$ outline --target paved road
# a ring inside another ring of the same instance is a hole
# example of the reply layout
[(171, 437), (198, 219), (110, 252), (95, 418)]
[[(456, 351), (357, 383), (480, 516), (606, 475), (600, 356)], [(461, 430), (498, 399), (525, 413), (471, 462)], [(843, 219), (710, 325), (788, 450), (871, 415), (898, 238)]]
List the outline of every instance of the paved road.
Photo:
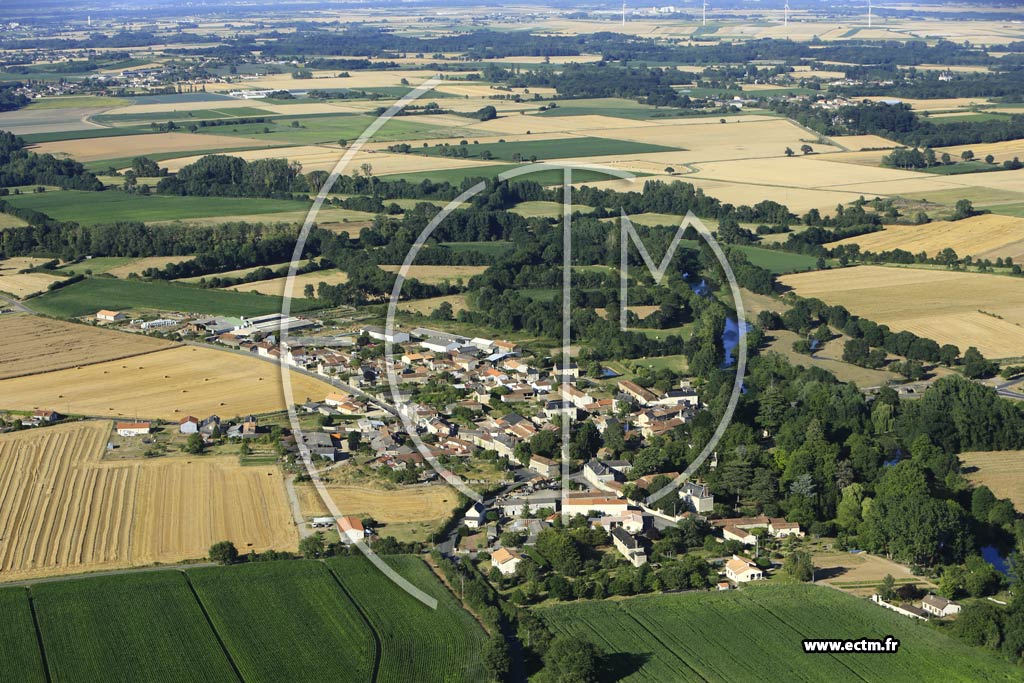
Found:
[(313, 534), (312, 530), (303, 517), (295, 488), (295, 479), (297, 475), (293, 475), (286, 478), (286, 489), (289, 499), (295, 524), (299, 531), (301, 537), (304, 538)]
[(199, 567), (219, 566), (211, 562), (198, 562), (195, 563), (152, 566), (148, 567), (130, 568), (60, 576), (45, 577), (7, 582), (0, 582), (0, 586), (6, 587), (19, 586), (29, 586), (37, 584), (69, 581), (97, 577), (112, 576), (166, 570), (181, 570)]
[(22, 302), (16, 299), (0, 294), (0, 302), (19, 312), (31, 314), (35, 314), (35, 311), (34, 311)]

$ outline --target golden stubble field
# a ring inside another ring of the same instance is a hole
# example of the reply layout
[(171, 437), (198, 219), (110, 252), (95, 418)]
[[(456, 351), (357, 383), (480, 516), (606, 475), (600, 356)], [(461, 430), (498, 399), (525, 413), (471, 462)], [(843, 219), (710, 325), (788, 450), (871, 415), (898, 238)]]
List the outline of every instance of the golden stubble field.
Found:
[(779, 278), (783, 284), (794, 289), (798, 295), (845, 306), (853, 313), (889, 326), (894, 331), (907, 330), (939, 342), (956, 344), (963, 351), (974, 345), (988, 358), (1019, 357), (1024, 349), (1024, 280), (1006, 276), (924, 269), (874, 266), (858, 266), (788, 275)]
[(231, 539), (240, 550), (295, 549), (297, 538), (280, 472), (275, 467), (242, 467), (235, 458), (213, 457), (171, 458), (109, 462), (101, 460), (113, 425), (108, 421), (87, 421), (0, 435), (0, 578), (8, 580), (203, 558), (212, 542)]
[(42, 143), (32, 146), (32, 152), (52, 154), (59, 157), (70, 157), (81, 162), (120, 158), (148, 154), (251, 147), (272, 146), (270, 142), (234, 136), (168, 132), (128, 136), (104, 138), (100, 144), (94, 139), (84, 139)]
[(985, 214), (958, 221), (940, 221), (918, 226), (890, 225), (885, 230), (849, 238), (828, 244), (829, 248), (841, 245), (858, 244), (862, 250), (878, 253), (895, 249), (901, 249), (916, 254), (924, 251), (931, 257), (946, 248), (951, 248), (961, 257), (969, 255), (976, 259), (985, 258), (993, 259), (1011, 257), (1015, 262), (1024, 259), (1024, 218), (989, 214)]
[(1024, 507), (1024, 451), (997, 451), (995, 452), (975, 452), (963, 453), (959, 457), (965, 471), (965, 476), (976, 486), (985, 485), (999, 498), (1010, 498), (1018, 510)]
[[(348, 485), (329, 485), (328, 490), (342, 514), (363, 517), (371, 517), (385, 525), (381, 530), (382, 535), (393, 535), (400, 540), (424, 540), (445, 521), (456, 504), (458, 495), (455, 490), (444, 484), (404, 486), (394, 490), (385, 490), (368, 486)], [(330, 515), (313, 486), (308, 483), (296, 486), (301, 512), (305, 517)]]
[[(282, 410), (286, 407), (279, 366), (252, 356), (193, 346), (182, 346), (134, 357), (32, 375), (0, 380), (0, 408), (18, 410), (51, 409), (70, 414), (176, 421), (187, 415), (206, 416), (214, 413), (225, 418), (250, 414), (262, 414)], [(319, 400), (332, 391), (332, 386), (308, 376), (292, 372), (290, 376), (294, 401)]]
[(37, 266), (49, 259), (30, 257), (14, 257), (0, 260), (0, 292), (5, 292), (18, 298), (45, 290), (50, 284), (64, 278), (46, 273), (20, 273), (19, 271)]
[(120, 333), (91, 326), (71, 323), (24, 314), (0, 316), (0, 379), (46, 372), (144, 354), (177, 346), (172, 342), (142, 335)]

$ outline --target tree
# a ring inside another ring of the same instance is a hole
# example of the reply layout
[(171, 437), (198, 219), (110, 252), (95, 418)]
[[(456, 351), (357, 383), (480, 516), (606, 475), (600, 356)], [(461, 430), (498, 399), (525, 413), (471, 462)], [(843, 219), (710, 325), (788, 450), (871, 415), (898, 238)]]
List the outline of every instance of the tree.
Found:
[(506, 680), (511, 669), (512, 662), (507, 643), (504, 637), (500, 633), (496, 633), (489, 638), (486, 648), (484, 651), (484, 664), (492, 680), (500, 682)]
[(985, 156), (985, 162), (988, 164), (993, 164), (995, 161), (995, 157), (991, 154), (989, 154)]
[(975, 215), (975, 211), (972, 202), (968, 199), (961, 199), (956, 202), (954, 212), (951, 218), (954, 221), (961, 220)]
[(299, 553), (306, 559), (315, 559), (320, 557), (324, 554), (325, 545), (324, 540), (320, 533), (315, 533), (301, 539), (299, 546)]
[(803, 582), (812, 581), (814, 576), (814, 567), (811, 555), (805, 551), (797, 550), (789, 554), (784, 563), (784, 569), (797, 580)]
[(476, 111), (474, 116), (481, 121), (488, 121), (497, 118), (497, 111), (495, 107), (491, 105), (488, 105)]
[(313, 284), (309, 283), (304, 286), (303, 293), (305, 298), (315, 298), (315, 290)]
[(591, 642), (566, 635), (558, 635), (550, 643), (544, 657), (544, 679), (553, 683), (596, 683), (598, 679), (598, 653), (596, 647)]
[(226, 565), (234, 563), (237, 559), (239, 554), (237, 549), (231, 541), (224, 540), (211, 545), (208, 554), (210, 560), (219, 564)]
[(961, 153), (961, 159), (966, 162), (966, 161), (970, 161), (974, 159), (974, 154), (972, 150), (966, 150)]
[(811, 145), (807, 144), (803, 144), (800, 149), (801, 149), (802, 154), (807, 155), (813, 152), (813, 148)]
[(795, 154), (793, 150), (789, 147), (785, 147), (785, 155), (788, 157), (793, 157)]
[(995, 374), (998, 366), (984, 358), (984, 357), (977, 348), (972, 346), (967, 349), (963, 356), (963, 372), (966, 377), (970, 379), (981, 379), (989, 377)]
[(878, 594), (883, 600), (888, 601), (892, 599), (895, 595), (895, 579), (891, 574), (887, 574), (883, 579), (877, 590)]
[(183, 448), (184, 452), (195, 455), (201, 454), (205, 448), (205, 444), (202, 435), (198, 433), (193, 433), (187, 438), (185, 446)]

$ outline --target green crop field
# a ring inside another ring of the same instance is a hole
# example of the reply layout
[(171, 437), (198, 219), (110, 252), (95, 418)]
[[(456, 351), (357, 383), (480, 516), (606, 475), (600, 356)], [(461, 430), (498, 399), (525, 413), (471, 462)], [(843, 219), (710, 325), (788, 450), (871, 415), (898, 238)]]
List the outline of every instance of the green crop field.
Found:
[[(229, 316), (270, 314), (281, 310), (281, 297), (245, 292), (209, 289), (157, 281), (125, 280), (97, 276), (32, 298), (29, 304), (32, 309), (51, 316), (68, 318), (92, 314), (101, 309), (176, 311)], [(315, 307), (315, 302), (296, 298), (292, 303), (292, 310), (297, 312)]]
[[(477, 144), (468, 144), (464, 146), (468, 151), (468, 158), (479, 159), (489, 153), (494, 160), (515, 161), (517, 155), (523, 159), (529, 159), (535, 156), (541, 161), (545, 160), (602, 155), (620, 155), (678, 151), (678, 148), (652, 144), (606, 138), (586, 137), (574, 137), (570, 138), (504, 142)], [(443, 156), (444, 147), (438, 146), (414, 147), (412, 153), (430, 156)]]
[(182, 573), (177, 572), (148, 572), (137, 574), (104, 577), (40, 584), (31, 589), (51, 681), (69, 681), (238, 681), (237, 677)]
[(586, 99), (558, 101), (556, 107), (539, 114), (543, 116), (559, 116), (600, 115), (627, 119), (642, 120), (662, 118), (675, 118), (687, 116), (687, 112), (677, 109), (662, 108), (638, 103), (632, 100), (612, 98)]
[(190, 197), (155, 195), (145, 196), (117, 191), (87, 192), (67, 190), (9, 196), (5, 199), (15, 206), (29, 208), (44, 213), (57, 220), (72, 221), (85, 225), (123, 221), (163, 221), (167, 220), (263, 214), (308, 210), (309, 203), (301, 201), (219, 197)]
[[(728, 682), (752, 679), (752, 667), (771, 674), (771, 681), (804, 682), (880, 681), (916, 683), (923, 681), (973, 682), (1020, 681), (1020, 671), (1015, 666), (920, 623), (841, 592), (821, 587), (793, 584), (750, 586), (738, 591), (650, 596), (619, 601), (579, 602), (535, 610), (554, 631), (590, 639), (603, 652), (601, 680), (639, 682)], [(807, 638), (883, 639), (890, 635), (901, 641), (897, 654), (803, 654), (801, 640)]]
[(0, 589), (0, 683), (115, 681), (156, 683), (288, 681), (294, 683), (345, 681), (474, 683), (486, 679), (481, 659), (486, 634), (418, 556), (396, 556), (385, 558), (402, 576), (440, 601), (433, 611), (397, 587), (362, 556), (335, 558), (325, 562), (297, 560), (135, 573), (40, 583), (29, 588)]
[(342, 678), (353, 683), (372, 680), (375, 654), (374, 634), (324, 564), (317, 562), (278, 561), (258, 563), (225, 569), (217, 567), (189, 570), (188, 576), (213, 625), (245, 681), (249, 683), (262, 681), (335, 680)]
[(117, 114), (102, 114), (91, 117), (91, 120), (97, 123), (115, 125), (120, 123), (141, 122), (154, 122), (163, 123), (167, 121), (180, 122), (186, 124), (203, 120), (272, 115), (269, 111), (255, 107), (244, 107), (213, 108), (208, 109), (141, 113)]
[[(214, 135), (229, 135), (245, 137), (267, 142), (304, 144), (333, 143), (341, 139), (354, 140), (375, 120), (373, 116), (358, 114), (285, 116), (263, 123), (229, 125), (201, 128), (196, 132)], [(391, 118), (374, 136), (374, 140), (381, 141), (436, 137), (456, 134), (451, 128), (435, 126), (429, 122), (429, 116)], [(293, 127), (292, 122), (298, 122), (298, 127)]]
[[(514, 164), (494, 164), (496, 165), (479, 166), (394, 174), (383, 176), (385, 180), (396, 180), (403, 179), (415, 184), (428, 179), (436, 183), (447, 182), (457, 186), (466, 178), (483, 179), (493, 178), (504, 172), (519, 168)], [(560, 169), (543, 169), (517, 179), (536, 182), (545, 185), (557, 185), (563, 182), (564, 172)], [(572, 169), (572, 183), (581, 183), (608, 180), (612, 177), (597, 170)], [(647, 174), (634, 174), (639, 177)]]
[(3, 636), (0, 640), (0, 681), (6, 682), (31, 683), (38, 682), (43, 683), (47, 680), (40, 654), (36, 629), (31, 611), (28, 591), (23, 588), (5, 588), (0, 591), (0, 621), (3, 625)]
[(385, 558), (399, 573), (418, 587), (439, 600), (438, 609), (431, 610), (411, 596), (395, 588), (387, 578), (362, 557), (347, 557), (328, 560), (328, 565), (368, 618), (380, 641), (381, 651), (377, 681), (386, 683), (467, 681), (474, 682), (486, 679), (481, 660), (485, 634), (471, 616), (459, 607), (453, 597), (437, 580), (429, 568), (419, 557), (404, 556)]

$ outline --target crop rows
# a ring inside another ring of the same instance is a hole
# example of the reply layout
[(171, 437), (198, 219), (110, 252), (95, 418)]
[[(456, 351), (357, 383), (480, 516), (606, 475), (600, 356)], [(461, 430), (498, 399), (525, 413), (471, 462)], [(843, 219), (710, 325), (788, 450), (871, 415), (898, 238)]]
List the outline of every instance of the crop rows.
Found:
[[(798, 681), (904, 681), (911, 683), (928, 680), (961, 681), (1018, 681), (1019, 673), (1011, 666), (931, 628), (848, 595), (818, 587), (795, 585), (787, 586), (751, 586), (741, 591), (651, 596), (615, 602), (579, 602), (537, 610), (553, 631), (589, 639), (605, 653), (610, 679), (625, 681), (734, 681), (749, 678), (751, 662), (757, 662), (760, 670), (771, 671), (773, 680)], [(801, 642), (805, 638), (883, 639), (891, 635), (902, 643), (895, 654), (804, 655)]]
[(381, 642), (381, 653), (377, 680), (383, 683), (470, 681), (485, 680), (481, 660), (484, 632), (439, 583), (425, 563), (417, 557), (392, 557), (387, 560), (400, 574), (439, 601), (437, 609), (432, 610), (397, 588), (362, 556), (329, 560), (330, 567), (369, 620)]
[(27, 590), (23, 588), (7, 588), (0, 591), (0, 621), (3, 625), (0, 641), (0, 683), (25, 683), (46, 682), (46, 677), (41, 658)]
[(63, 681), (177, 681), (181, 682), (234, 681), (238, 679), (192, 593), (184, 575), (177, 572), (146, 572), (41, 584), (31, 588), (51, 680), (55, 683)]
[(222, 641), (246, 682), (304, 681), (335, 681), (341, 679), (355, 683), (372, 680), (375, 652), (374, 635), (346, 595), (342, 592), (328, 569), (321, 563), (285, 561), (252, 564), (231, 569), (209, 568), (190, 570), (188, 576)]

